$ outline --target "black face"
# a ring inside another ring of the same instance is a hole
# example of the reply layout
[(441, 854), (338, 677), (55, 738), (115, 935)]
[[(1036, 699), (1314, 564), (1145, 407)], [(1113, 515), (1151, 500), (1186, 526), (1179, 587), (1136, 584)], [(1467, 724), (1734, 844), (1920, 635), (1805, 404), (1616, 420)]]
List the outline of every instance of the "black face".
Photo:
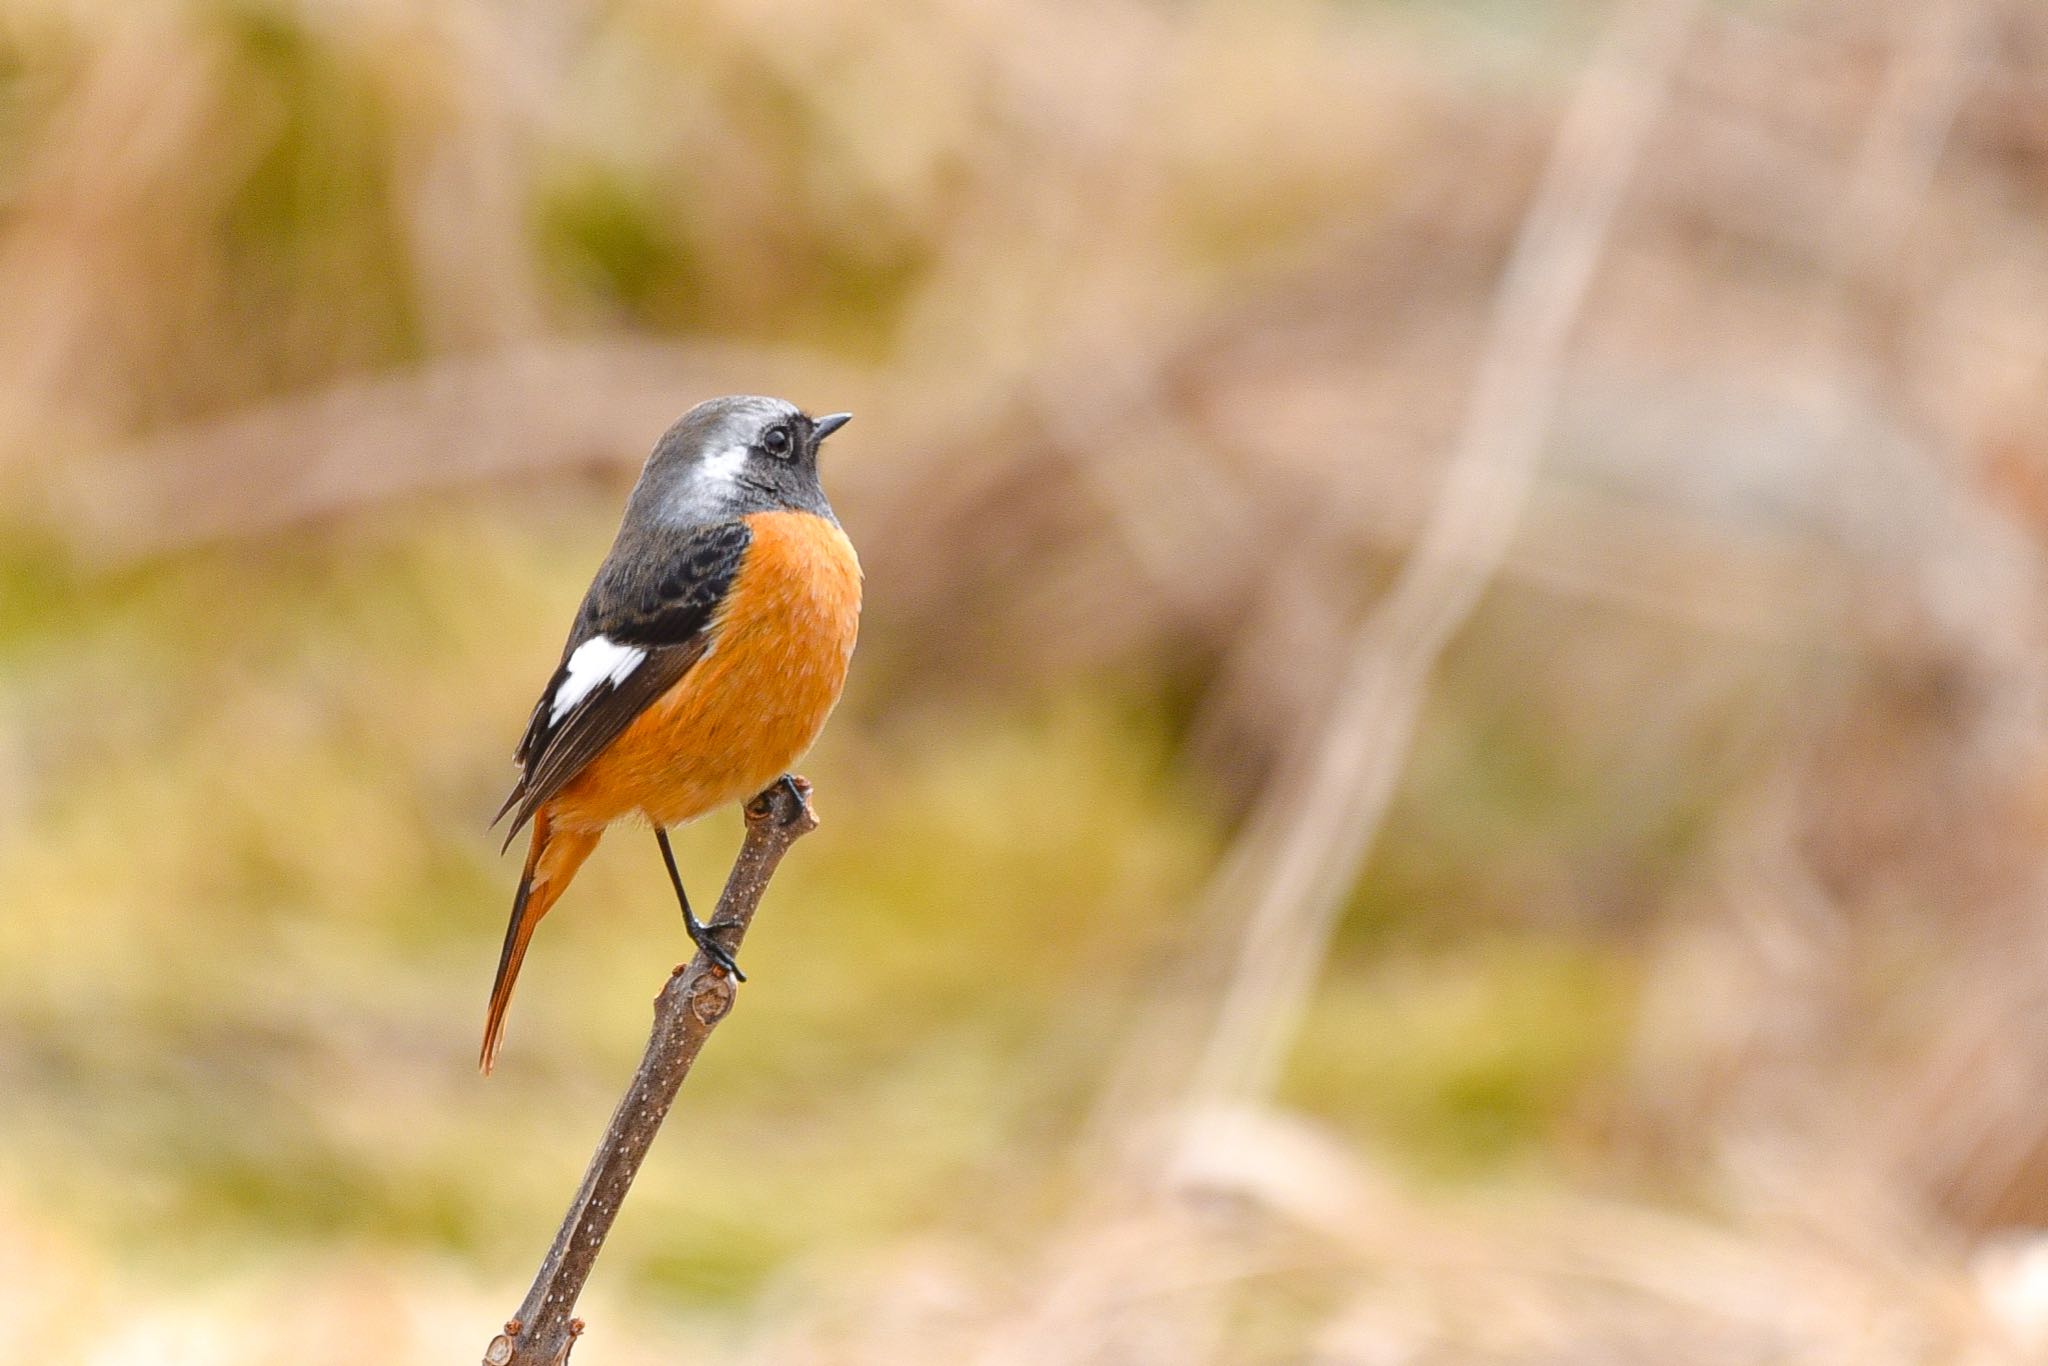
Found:
[(818, 480), (818, 452), (823, 439), (849, 420), (849, 414), (836, 414), (814, 420), (793, 408), (786, 413), (765, 415), (733, 478), (736, 486), (778, 505), (831, 515)]
[(815, 464), (819, 447), (823, 440), (851, 419), (851, 414), (841, 413), (814, 419), (793, 409), (788, 415), (770, 418), (751, 448), (753, 453), (770, 461)]

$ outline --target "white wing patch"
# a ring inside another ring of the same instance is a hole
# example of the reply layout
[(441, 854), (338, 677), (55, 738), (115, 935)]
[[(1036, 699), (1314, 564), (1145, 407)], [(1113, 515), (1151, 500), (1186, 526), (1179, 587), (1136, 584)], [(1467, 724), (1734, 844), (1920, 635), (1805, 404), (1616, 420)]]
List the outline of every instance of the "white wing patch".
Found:
[(578, 646), (568, 659), (566, 675), (550, 701), (549, 726), (557, 724), (565, 714), (601, 683), (618, 684), (630, 675), (646, 657), (646, 651), (638, 647), (616, 643), (600, 634)]

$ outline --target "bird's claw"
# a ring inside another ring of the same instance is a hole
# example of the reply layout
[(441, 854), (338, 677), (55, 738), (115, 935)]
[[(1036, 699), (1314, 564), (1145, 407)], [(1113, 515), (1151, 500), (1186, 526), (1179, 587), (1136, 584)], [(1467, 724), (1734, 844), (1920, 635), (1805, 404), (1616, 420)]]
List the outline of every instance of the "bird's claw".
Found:
[(744, 983), (748, 978), (739, 968), (733, 955), (710, 931), (708, 927), (686, 912), (686, 925), (690, 938), (696, 946), (714, 965), (727, 973), (737, 982)]

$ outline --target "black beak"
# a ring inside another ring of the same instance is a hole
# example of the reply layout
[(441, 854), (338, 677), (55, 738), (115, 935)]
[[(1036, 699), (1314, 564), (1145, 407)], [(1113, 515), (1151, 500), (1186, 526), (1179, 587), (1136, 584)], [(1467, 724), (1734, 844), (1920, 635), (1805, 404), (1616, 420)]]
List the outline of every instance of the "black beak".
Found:
[(832, 414), (818, 418), (813, 421), (813, 440), (820, 442), (851, 420), (852, 416), (850, 412)]

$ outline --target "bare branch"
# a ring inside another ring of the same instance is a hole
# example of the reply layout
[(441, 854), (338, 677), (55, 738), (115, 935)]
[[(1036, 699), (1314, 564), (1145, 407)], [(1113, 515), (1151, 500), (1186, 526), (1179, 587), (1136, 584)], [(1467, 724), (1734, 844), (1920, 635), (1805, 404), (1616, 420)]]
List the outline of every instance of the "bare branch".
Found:
[[(654, 1024), (645, 1054), (601, 1141), (559, 1231), (516, 1315), (491, 1342), (483, 1359), (485, 1366), (562, 1366), (584, 1326), (572, 1313), (602, 1245), (652, 1142), (709, 1035), (735, 1003), (735, 984), (700, 951), (686, 966), (678, 968), (656, 999)], [(729, 951), (737, 952), (766, 888), (787, 849), (818, 824), (809, 802), (780, 782), (746, 805), (746, 837), (708, 927)], [(807, 794), (809, 783), (798, 777), (796, 787)]]

